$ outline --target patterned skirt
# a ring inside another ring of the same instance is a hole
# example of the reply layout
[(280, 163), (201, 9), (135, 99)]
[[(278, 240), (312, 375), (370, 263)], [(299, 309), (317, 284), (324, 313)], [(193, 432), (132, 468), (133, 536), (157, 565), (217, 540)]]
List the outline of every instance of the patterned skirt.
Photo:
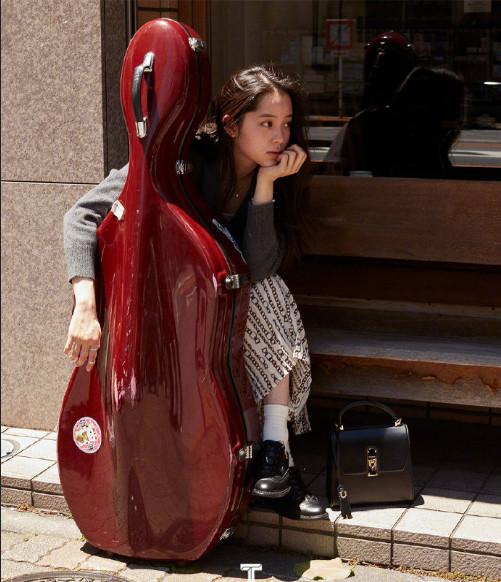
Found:
[(248, 377), (251, 384), (259, 415), (262, 421), (262, 400), (286, 375), (290, 374), (289, 422), (291, 422), (294, 434), (301, 434), (311, 429), (306, 406), (311, 384), (311, 374), (309, 353), (303, 325), (298, 308), (290, 291), (282, 279), (276, 274), (252, 284), (249, 309), (244, 340), (244, 359)]

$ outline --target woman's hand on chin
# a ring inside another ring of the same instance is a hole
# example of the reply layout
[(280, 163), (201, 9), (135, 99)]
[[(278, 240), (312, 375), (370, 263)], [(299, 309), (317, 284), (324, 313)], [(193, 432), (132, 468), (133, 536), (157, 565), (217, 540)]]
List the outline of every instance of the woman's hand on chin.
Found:
[(299, 171), (307, 158), (306, 152), (298, 145), (295, 144), (290, 146), (278, 155), (276, 164), (269, 166), (260, 168), (259, 173), (268, 179), (274, 181), (280, 178), (295, 174)]

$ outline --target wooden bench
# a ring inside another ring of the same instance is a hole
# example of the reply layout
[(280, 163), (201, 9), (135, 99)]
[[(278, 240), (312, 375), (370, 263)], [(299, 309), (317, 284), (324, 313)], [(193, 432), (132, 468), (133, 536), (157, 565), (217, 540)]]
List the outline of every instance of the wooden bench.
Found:
[(501, 409), (501, 184), (493, 182), (382, 178), (354, 178), (316, 175), (312, 184), (312, 207), (318, 230), (303, 264), (282, 274), (299, 304), (304, 321), (313, 363), (313, 394), (320, 397), (359, 396), (494, 408)]

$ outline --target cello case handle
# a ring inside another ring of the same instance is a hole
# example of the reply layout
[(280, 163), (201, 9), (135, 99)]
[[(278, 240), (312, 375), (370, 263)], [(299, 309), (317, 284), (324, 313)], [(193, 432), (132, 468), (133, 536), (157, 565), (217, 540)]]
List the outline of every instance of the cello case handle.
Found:
[(140, 138), (144, 138), (147, 134), (148, 128), (148, 122), (147, 118), (143, 116), (141, 101), (141, 89), (143, 74), (146, 73), (151, 73), (153, 70), (154, 54), (150, 52), (145, 55), (145, 56), (142, 64), (136, 67), (134, 70), (131, 93), (133, 113), (135, 120), (137, 136)]

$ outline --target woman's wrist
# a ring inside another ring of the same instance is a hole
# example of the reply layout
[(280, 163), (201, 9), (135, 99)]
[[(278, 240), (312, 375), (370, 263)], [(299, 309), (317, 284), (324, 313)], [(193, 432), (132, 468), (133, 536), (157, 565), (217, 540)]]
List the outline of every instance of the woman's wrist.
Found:
[(260, 171), (258, 173), (255, 191), (253, 198), (253, 203), (256, 205), (270, 203), (273, 199), (274, 189), (274, 179), (273, 179)]
[(74, 277), (72, 280), (73, 290), (75, 301), (75, 307), (84, 308), (89, 308), (95, 311), (96, 307), (95, 288), (94, 280), (89, 278), (79, 277)]

